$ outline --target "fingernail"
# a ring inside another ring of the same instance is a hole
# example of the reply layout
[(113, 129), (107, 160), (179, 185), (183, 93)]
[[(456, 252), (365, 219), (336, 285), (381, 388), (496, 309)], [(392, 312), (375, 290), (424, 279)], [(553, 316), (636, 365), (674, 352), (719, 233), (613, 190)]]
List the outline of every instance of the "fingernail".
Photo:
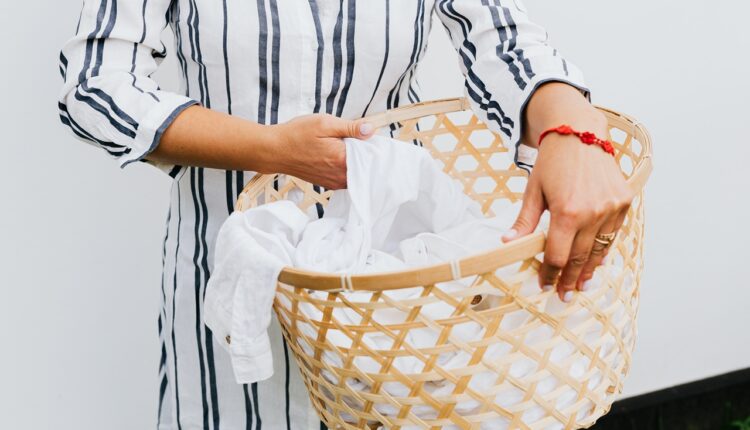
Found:
[(364, 135), (366, 135), (370, 134), (373, 130), (373, 128), (371, 124), (367, 123), (361, 123), (360, 126), (360, 133)]
[(541, 289), (545, 292), (553, 291), (554, 287), (553, 285), (546, 285)]
[(515, 238), (518, 234), (517, 230), (514, 229), (510, 229), (504, 236), (503, 234), (503, 239), (506, 240), (511, 240)]
[(571, 301), (573, 298), (573, 291), (568, 291), (564, 293), (562, 300), (567, 303)]

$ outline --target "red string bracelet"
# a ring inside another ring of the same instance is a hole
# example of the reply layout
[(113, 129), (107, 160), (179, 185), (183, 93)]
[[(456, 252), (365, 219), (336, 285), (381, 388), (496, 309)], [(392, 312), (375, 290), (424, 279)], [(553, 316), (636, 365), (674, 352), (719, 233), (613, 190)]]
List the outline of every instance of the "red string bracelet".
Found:
[(600, 146), (603, 150), (613, 156), (615, 155), (612, 143), (608, 140), (604, 140), (597, 137), (594, 133), (577, 131), (568, 125), (564, 124), (544, 131), (540, 136), (537, 146), (541, 146), (542, 141), (548, 134), (553, 133), (564, 135), (573, 135), (579, 138), (583, 144)]

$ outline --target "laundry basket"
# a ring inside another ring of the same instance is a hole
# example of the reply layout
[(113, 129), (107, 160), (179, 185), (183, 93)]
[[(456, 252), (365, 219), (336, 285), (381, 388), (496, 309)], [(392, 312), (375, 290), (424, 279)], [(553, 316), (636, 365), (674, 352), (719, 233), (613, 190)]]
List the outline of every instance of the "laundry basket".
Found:
[[(647, 130), (630, 117), (602, 108), (608, 120), (617, 161), (636, 197), (604, 265), (596, 270), (601, 285), (577, 296), (565, 306), (534, 284), (545, 242), (544, 230), (506, 244), (498, 243), (498, 248), (453, 262), (395, 272), (345, 276), (286, 268), (280, 274), (274, 309), (321, 420), (331, 429), (384, 428), (530, 429), (587, 428), (606, 412), (622, 389), (635, 341), (644, 223), (643, 188), (651, 170), (650, 139)], [(446, 172), (463, 183), (466, 194), (478, 201), (487, 216), (521, 202), (527, 174), (512, 162), (500, 136), (490, 131), (470, 110), (465, 97), (412, 104), (369, 117), (370, 122), (401, 140), (422, 145), (443, 165)], [(326, 204), (330, 194), (296, 178), (257, 174), (239, 196), (235, 209), (242, 210), (293, 195), (302, 209), (311, 210)], [(431, 329), (436, 341), (427, 347), (410, 343), (408, 334)], [(470, 340), (454, 334), (462, 324), (479, 324), (482, 336)], [(416, 358), (421, 363), (419, 372), (403, 373), (395, 363), (403, 357)], [(436, 320), (421, 310), (437, 303), (451, 307), (450, 315)], [(404, 319), (394, 323), (382, 323), (372, 315), (383, 310), (399, 310)], [(389, 338), (389, 347), (376, 349), (362, 339), (375, 333)], [(467, 358), (461, 366), (445, 367), (439, 357), (461, 353)], [(410, 288), (420, 291), (409, 300), (394, 300), (388, 292)], [(470, 280), (466, 288), (447, 292), (443, 285), (458, 278)], [(343, 323), (335, 315), (343, 309), (358, 314), (360, 321)], [(364, 359), (376, 364), (376, 372), (356, 365)], [(476, 305), (484, 297), (494, 297), (494, 306)], [(331, 336), (347, 341), (332, 343)], [(554, 300), (558, 309), (548, 311)], [(313, 315), (302, 308), (316, 309)], [(372, 293), (351, 295), (350, 291)]]

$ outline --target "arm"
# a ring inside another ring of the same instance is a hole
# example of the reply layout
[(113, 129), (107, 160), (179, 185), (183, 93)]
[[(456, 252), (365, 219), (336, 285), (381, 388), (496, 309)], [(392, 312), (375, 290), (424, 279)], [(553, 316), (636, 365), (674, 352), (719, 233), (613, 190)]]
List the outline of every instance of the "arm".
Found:
[(60, 55), (62, 72), (65, 82), (58, 102), (61, 120), (79, 138), (104, 150), (124, 167), (135, 161), (151, 161), (167, 172), (176, 164), (232, 169), (287, 173), (328, 188), (342, 188), (346, 183), (345, 149), (341, 137), (367, 138), (374, 131), (358, 121), (350, 121), (323, 114), (303, 116), (283, 124), (267, 126), (204, 108), (197, 101), (182, 95), (160, 90), (156, 82), (149, 77), (157, 68), (167, 51), (160, 39), (161, 30), (167, 25), (167, 17), (173, 2), (169, 0), (154, 0), (147, 2), (109, 2), (101, 0), (86, 0), (84, 4), (76, 36), (67, 42)]
[(473, 0), (437, 0), (436, 10), (461, 58), (460, 65), (466, 77), (465, 92), (478, 116), (493, 130), (505, 134), (512, 143), (510, 150), (515, 150), (514, 160), (519, 167), (533, 171), (529, 177), (521, 211), (511, 231), (503, 240), (508, 241), (534, 232), (544, 210), (550, 210), (551, 221), (545, 247), (544, 260), (539, 272), (539, 283), (545, 290), (555, 288), (563, 301), (572, 300), (572, 290), (582, 290), (606, 254), (606, 249), (595, 243), (594, 235), (617, 231), (621, 226), (632, 198), (616, 162), (600, 148), (581, 144), (577, 138), (551, 135), (546, 138), (533, 165), (520, 161), (517, 150), (520, 143), (536, 148), (539, 135), (546, 129), (566, 123), (578, 129), (593, 132), (600, 136), (607, 136), (607, 120), (589, 102), (589, 93), (584, 84), (581, 72), (548, 45), (546, 30), (530, 22), (520, 0), (496, 0), (492, 2)]
[(201, 107), (197, 106), (187, 109), (175, 119), (165, 133), (158, 147), (149, 155), (149, 159), (170, 164), (193, 165), (225, 169), (248, 170), (264, 173), (285, 173), (330, 189), (337, 189), (346, 187), (346, 153), (342, 138), (351, 137), (367, 139), (374, 133), (372, 127), (361, 120), (352, 121), (326, 114), (315, 114), (300, 116), (285, 123), (274, 125), (263, 125)]
[(65, 44), (60, 54), (61, 67), (64, 83), (58, 102), (61, 121), (68, 126), (77, 137), (102, 149), (123, 166), (143, 159), (158, 143), (165, 129), (180, 112), (197, 102), (185, 96), (159, 90), (157, 83), (149, 78), (167, 52), (159, 36), (166, 23), (166, 15), (171, 2), (167, 0), (158, 0), (147, 2), (111, 2), (100, 0), (84, 1), (76, 35)]

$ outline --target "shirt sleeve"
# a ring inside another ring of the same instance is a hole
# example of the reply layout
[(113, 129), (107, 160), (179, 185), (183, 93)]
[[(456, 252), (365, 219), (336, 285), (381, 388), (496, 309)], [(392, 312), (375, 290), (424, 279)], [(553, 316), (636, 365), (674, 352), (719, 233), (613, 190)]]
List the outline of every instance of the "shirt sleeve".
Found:
[(579, 90), (590, 99), (581, 71), (573, 64), (562, 57), (549, 43), (548, 35), (545, 29), (529, 20), (522, 0), (436, 0), (435, 12), (446, 29), (459, 56), (459, 65), (465, 77), (464, 93), (476, 115), (487, 124), (490, 129), (506, 136), (511, 144), (509, 148), (516, 166), (528, 171), (533, 165), (533, 156), (523, 156), (534, 151), (524, 145), (520, 146), (523, 130), (523, 116), (525, 108), (535, 90), (542, 84), (552, 81), (566, 82)]
[[(60, 71), (65, 81), (57, 101), (61, 120), (79, 138), (104, 150), (123, 167), (135, 161), (141, 161), (156, 148), (164, 131), (181, 111), (198, 102), (185, 96), (161, 90), (156, 82), (150, 78), (166, 55), (166, 48), (161, 40), (161, 32), (167, 25), (172, 2), (168, 0), (152, 0), (147, 2), (103, 0), (84, 0), (83, 6), (75, 36), (66, 43), (60, 53)], [(160, 169), (169, 172), (175, 166), (154, 163)]]

